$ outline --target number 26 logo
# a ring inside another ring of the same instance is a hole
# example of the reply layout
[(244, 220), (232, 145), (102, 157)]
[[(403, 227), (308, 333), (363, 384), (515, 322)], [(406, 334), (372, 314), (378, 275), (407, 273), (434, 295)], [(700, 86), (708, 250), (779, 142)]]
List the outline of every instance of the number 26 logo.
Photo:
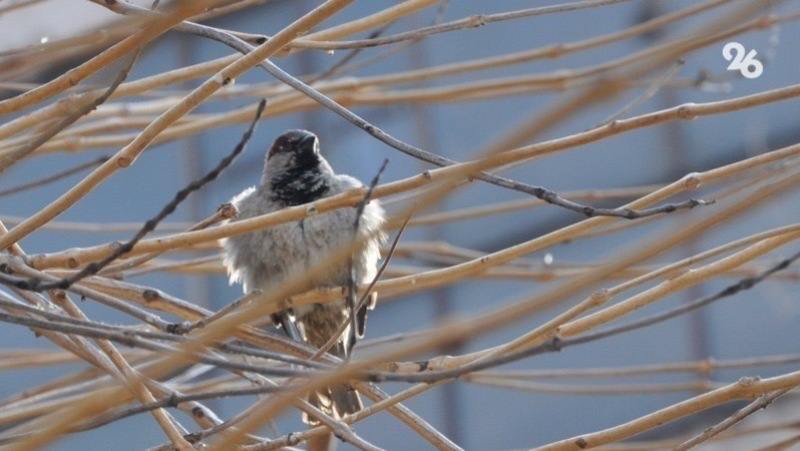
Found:
[(759, 77), (763, 71), (763, 64), (756, 58), (757, 52), (755, 49), (747, 52), (744, 46), (738, 42), (733, 41), (726, 43), (722, 50), (722, 55), (725, 60), (731, 61), (726, 70), (736, 71), (737, 70), (745, 77), (749, 79), (754, 79)]

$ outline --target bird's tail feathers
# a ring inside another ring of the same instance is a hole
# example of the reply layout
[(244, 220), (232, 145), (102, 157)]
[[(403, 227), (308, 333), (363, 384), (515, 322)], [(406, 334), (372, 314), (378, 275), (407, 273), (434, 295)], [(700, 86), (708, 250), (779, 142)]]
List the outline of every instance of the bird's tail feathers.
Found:
[[(357, 391), (350, 383), (344, 383), (319, 390), (310, 394), (308, 399), (309, 403), (327, 415), (339, 419), (346, 415), (355, 413), (363, 409), (363, 404)], [(274, 322), (279, 325), (286, 335), (293, 340), (301, 342), (307, 342), (297, 325), (292, 319), (289, 312), (280, 312), (273, 317)], [(344, 344), (340, 341), (329, 352), (342, 358), (346, 358), (349, 353)], [(302, 416), (303, 422), (310, 425), (318, 425), (319, 421), (304, 412)]]
[[(308, 401), (320, 410), (336, 419), (340, 419), (346, 415), (353, 414), (363, 409), (363, 404), (359, 394), (352, 384), (348, 383), (344, 383), (325, 388), (310, 395)], [(348, 355), (343, 343), (339, 342), (331, 349), (331, 353), (340, 357), (344, 358)], [(303, 413), (303, 422), (310, 425), (316, 425), (320, 423), (316, 420)]]

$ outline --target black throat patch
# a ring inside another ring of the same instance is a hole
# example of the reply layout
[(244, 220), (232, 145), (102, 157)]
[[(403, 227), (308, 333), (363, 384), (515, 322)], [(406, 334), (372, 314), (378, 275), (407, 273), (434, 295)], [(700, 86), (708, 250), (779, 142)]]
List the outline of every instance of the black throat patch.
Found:
[(271, 199), (287, 206), (294, 206), (314, 201), (323, 197), (329, 189), (325, 174), (321, 173), (319, 157), (313, 155), (297, 155), (292, 164), (271, 179)]

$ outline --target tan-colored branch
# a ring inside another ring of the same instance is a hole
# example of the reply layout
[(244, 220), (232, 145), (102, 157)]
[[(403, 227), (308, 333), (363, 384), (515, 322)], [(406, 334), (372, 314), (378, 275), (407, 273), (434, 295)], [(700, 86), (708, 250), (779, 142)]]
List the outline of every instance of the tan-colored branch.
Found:
[[(800, 95), (800, 84), (728, 100), (698, 104), (694, 103), (685, 104), (624, 120), (614, 121), (587, 131), (507, 151), (493, 156), (487, 161), (490, 168), (524, 161), (528, 159), (585, 144), (635, 129), (679, 119), (688, 119), (744, 109), (771, 102), (788, 99)], [(244, 233), (290, 221), (298, 220), (310, 215), (357, 204), (364, 197), (363, 189), (357, 189), (308, 204), (284, 209), (277, 212), (201, 231), (178, 234), (152, 240), (143, 240), (134, 249), (130, 255), (173, 249)], [(695, 173), (680, 181), (658, 190), (636, 202), (626, 205), (632, 208), (642, 208), (664, 200), (680, 192), (695, 189), (703, 183), (723, 178), (750, 168), (789, 157), (800, 153), (800, 144), (729, 165), (718, 170), (707, 172), (701, 180)], [(34, 256), (30, 261), (35, 268), (64, 267), (76, 267), (104, 257), (113, 251), (113, 245), (108, 244), (77, 250)], [(419, 188), (444, 179), (474, 163), (469, 162), (432, 170), (404, 179), (377, 186), (373, 193), (374, 199)], [(607, 218), (593, 218), (578, 224), (590, 225), (586, 229), (610, 222)], [(24, 223), (17, 225), (13, 230), (33, 228), (33, 224), (40, 222), (36, 219), (41, 212)], [(16, 241), (16, 237), (6, 238), (0, 236), (0, 249)], [(79, 189), (79, 184), (69, 192)]]
[(380, 11), (371, 15), (320, 31), (306, 35), (301, 39), (304, 41), (312, 41), (333, 40), (344, 37), (363, 31), (367, 31), (398, 19), (435, 4), (440, 0), (406, 0), (402, 2)]
[(738, 382), (686, 400), (614, 427), (588, 434), (581, 435), (549, 444), (535, 449), (542, 451), (577, 451), (619, 441), (678, 419), (734, 400), (745, 399), (752, 399), (765, 393), (794, 387), (800, 384), (800, 371), (760, 380), (754, 377), (741, 378)]
[(129, 52), (150, 42), (184, 19), (200, 12), (214, 2), (211, 0), (181, 1), (174, 11), (145, 24), (140, 31), (128, 37), (77, 67), (68, 71), (49, 82), (31, 90), (6, 100), (0, 101), (0, 115), (8, 114), (22, 109), (56, 95), (73, 86)]
[[(122, 380), (132, 393), (143, 405), (154, 402), (155, 398), (135, 370), (109, 340), (95, 340), (98, 346), (110, 360), (117, 371), (114, 375)], [(184, 439), (183, 435), (186, 431), (162, 408), (150, 411), (175, 448), (181, 451), (189, 451), (194, 449), (191, 444)], [(52, 293), (52, 297), (65, 312), (72, 317), (84, 321), (88, 319), (83, 313), (69, 298), (64, 292), (56, 291)]]
[[(711, 0), (704, 3), (652, 19), (622, 31), (570, 43), (561, 43), (496, 57), (485, 58), (386, 75), (343, 80), (331, 83), (325, 82), (317, 88), (327, 92), (333, 89), (361, 89), (392, 84), (429, 80), (440, 77), (513, 64), (518, 64), (541, 58), (556, 58), (576, 51), (589, 49), (648, 32), (706, 9), (715, 7), (730, 0)], [(156, 75), (122, 85), (115, 97), (146, 93), (150, 90), (169, 84), (211, 74), (233, 61), (237, 55), (222, 58)], [(482, 89), (495, 89), (500, 86), (507, 96), (520, 90), (512, 88), (516, 85), (529, 92), (531, 87), (558, 88), (566, 84), (568, 78), (581, 77), (583, 73), (593, 73), (596, 69), (588, 69), (578, 72), (569, 71), (548, 75), (521, 76), (516, 84), (508, 80), (497, 80), (493, 83), (467, 84)], [(4, 138), (52, 116), (55, 112), (51, 106), (0, 126), (0, 138)], [(368, 92), (362, 97), (357, 91), (346, 95), (348, 103), (383, 104), (385, 99)], [(434, 101), (442, 94), (420, 94), (425, 91), (410, 90), (397, 99), (405, 101)], [(289, 92), (286, 86), (270, 84), (270, 88), (257, 90), (249, 94), (260, 97)], [(55, 143), (45, 149), (51, 150), (59, 144)], [(448, 101), (459, 100), (452, 97), (444, 100)], [(102, 117), (100, 112), (93, 117)], [(224, 89), (217, 94), (224, 95)], [(553, 83), (543, 83), (549, 79)], [(535, 79), (539, 84), (531, 84)], [(127, 111), (134, 111), (128, 106)]]
[(699, 268), (688, 270), (653, 287), (627, 299), (592, 314), (570, 322), (560, 327), (559, 332), (564, 337), (574, 336), (602, 324), (606, 323), (612, 319), (617, 319), (668, 295), (711, 279), (723, 271), (735, 268), (741, 265), (777, 248), (800, 238), (800, 231), (769, 238), (749, 246), (729, 256), (716, 261)]

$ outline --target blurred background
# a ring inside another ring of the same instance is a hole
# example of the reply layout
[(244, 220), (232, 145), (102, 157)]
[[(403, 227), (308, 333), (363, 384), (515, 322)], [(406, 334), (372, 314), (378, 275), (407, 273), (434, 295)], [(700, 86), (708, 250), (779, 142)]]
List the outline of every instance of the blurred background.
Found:
[[(636, 187), (668, 183), (690, 172), (708, 169), (800, 141), (800, 102), (789, 100), (742, 111), (645, 128), (535, 160), (506, 172), (508, 176), (559, 191)], [(515, 363), (506, 368), (576, 368), (620, 366), (707, 359), (729, 359), (797, 352), (800, 339), (797, 277), (771, 279), (752, 290), (699, 311), (650, 328)], [(465, 449), (509, 449), (529, 447), (615, 425), (700, 393), (692, 390), (590, 395), (509, 390), (460, 381), (430, 391), (406, 404)], [(117, 174), (51, 224), (21, 242), (28, 253), (39, 253), (127, 238), (131, 233), (109, 231), (117, 223), (140, 223), (153, 215), (186, 183), (209, 169), (237, 143), (245, 124), (210, 129), (185, 139), (152, 146), (133, 167)], [(340, 75), (363, 77), (577, 41), (620, 30), (650, 18), (695, 4), (684, 0), (639, 0), (570, 12), (491, 23), (482, 27), (434, 35), (413, 43), (363, 50), (352, 61), (372, 63)], [(287, 128), (306, 128), (320, 135), (323, 151), (335, 169), (366, 181), (373, 177), (384, 158), (390, 159), (383, 182), (407, 177), (429, 167), (386, 146), (329, 111), (320, 108), (263, 120), (245, 153), (219, 180), (193, 195), (168, 221), (189, 223), (204, 218), (243, 189), (258, 182), (266, 149), (277, 135)], [(354, 111), (401, 139), (457, 160), (467, 160), (561, 98), (562, 92), (546, 91), (453, 102), (425, 101), (354, 107)], [(746, 49), (756, 49), (766, 68), (758, 79), (747, 79), (727, 71), (719, 43), (690, 54), (681, 65), (653, 75), (670, 77), (656, 94), (623, 112), (627, 117), (687, 102), (708, 102), (798, 83), (800, 76), (800, 24), (792, 21), (735, 37)], [(17, 2), (0, 0), (0, 99), (16, 94), (12, 82), (42, 83), (93, 55), (99, 46), (73, 53), (69, 58), (22, 69), (9, 51), (114, 24), (118, 18), (98, 5), (70, 0), (46, 0), (7, 10)], [(477, 278), (433, 291), (384, 301), (370, 316), (367, 339), (426, 328), (447, 317), (473, 315), (545, 289), (552, 283), (538, 278)], [(400, 243), (440, 241), (486, 254), (581, 220), (580, 215), (547, 206), (409, 229)], [(394, 91), (587, 67), (632, 53), (664, 39), (679, 37), (725, 10), (725, 6), (649, 33), (586, 52), (392, 87)], [(545, 269), (600, 262), (647, 236), (681, 226), (700, 213), (691, 210), (660, 221), (647, 221), (623, 231), (566, 243), (527, 257), (521, 268)], [(799, 221), (800, 207), (796, 191), (777, 197), (733, 221), (710, 230), (650, 263), (670, 262), (762, 230)], [(222, 44), (171, 31), (146, 48), (128, 80), (230, 54)], [(51, 448), (62, 450), (97, 449), (140, 449), (160, 444), (164, 437), (150, 417), (141, 414), (90, 432), (66, 437)], [(215, 310), (241, 294), (222, 273), (194, 275), (160, 273), (137, 276), (132, 281), (161, 289)], [(212, 26), (270, 35), (318, 3), (305, 0), (273, 1), (206, 22)], [(473, 15), (541, 6), (552, 2), (511, 0), (496, 2), (454, 0), (390, 24), (388, 34)], [(117, 150), (114, 146), (79, 152), (53, 152), (18, 165), (0, 177), (0, 191)], [(79, 180), (76, 175), (43, 188), (0, 197), (0, 217), (8, 226), (34, 213)], [(425, 449), (427, 444), (385, 412), (356, 425), (359, 435), (387, 449)], [(795, 369), (797, 364), (765, 368), (655, 375), (619, 380), (590, 380), (597, 384), (732, 381), (743, 375), (768, 376)], [(648, 88), (646, 84), (623, 97), (585, 109), (538, 139), (562, 136), (601, 124)], [(474, 182), (437, 205), (436, 212), (525, 198), (522, 194)], [(0, 370), (0, 399), (82, 366), (60, 365), (48, 368)], [(273, 61), (295, 75), (321, 73), (350, 52), (306, 51)], [(555, 310), (438, 352), (454, 354), (485, 348), (517, 336), (556, 314)], [(686, 434), (712, 424), (742, 405), (732, 403), (636, 437), (651, 440)], [(1, 325), (0, 352), (53, 346), (21, 326)], [(723, 277), (673, 296), (633, 316), (649, 314), (716, 291), (735, 280)], [(328, 26), (381, 10), (395, 2), (372, 0), (356, 2), (324, 24)], [(203, 104), (196, 113), (215, 113), (254, 103), (254, 99), (231, 97)], [(224, 418), (252, 403), (249, 397), (209, 403)], [(82, 306), (91, 318), (106, 321), (128, 321), (110, 310), (86, 301)], [(792, 419), (793, 398), (785, 398), (758, 417)], [(275, 427), (282, 433), (303, 428), (296, 413), (285, 414)], [(250, 70), (237, 84), (272, 82), (264, 71)], [(72, 222), (110, 224), (105, 230), (71, 231)], [(116, 73), (108, 71), (91, 78), (89, 84), (107, 85)], [(785, 1), (774, 8), (776, 13), (797, 10), (800, 1)], [(789, 246), (763, 258), (764, 266), (788, 255)], [(632, 197), (588, 202), (615, 207)], [(411, 264), (398, 257), (389, 267), (397, 272)], [(167, 88), (180, 93), (197, 85), (195, 81)], [(387, 384), (389, 392), (401, 390), (406, 384)]]

